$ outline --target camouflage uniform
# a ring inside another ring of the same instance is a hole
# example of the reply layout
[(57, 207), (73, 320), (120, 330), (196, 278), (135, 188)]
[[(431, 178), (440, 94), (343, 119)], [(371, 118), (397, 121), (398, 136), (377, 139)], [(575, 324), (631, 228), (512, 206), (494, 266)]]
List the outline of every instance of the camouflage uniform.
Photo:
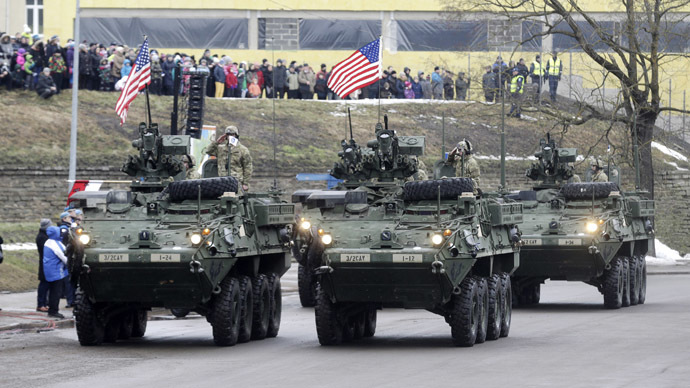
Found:
[(189, 159), (189, 168), (187, 168), (185, 175), (185, 179), (200, 179), (200, 175), (197, 171), (197, 166), (195, 162), (195, 158), (191, 155), (186, 155)]
[(479, 188), (480, 182), (480, 170), (478, 162), (474, 158), (471, 154), (464, 156), (464, 163), (463, 158), (459, 155), (455, 155), (455, 161), (456, 177), (467, 177), (472, 179), (474, 184), (475, 191)]
[[(219, 176), (228, 176), (228, 164), (230, 169), (230, 175), (238, 179), (241, 185), (248, 186), (253, 170), (252, 158), (248, 149), (238, 141), (237, 146), (231, 146), (226, 139), (221, 141), (221, 143), (214, 142), (207, 148), (206, 153), (211, 156), (216, 156), (217, 160)], [(231, 131), (229, 126), (226, 132)], [(238, 129), (231, 127), (236, 131)], [(228, 163), (228, 157), (231, 161)]]
[(606, 173), (604, 173), (604, 171), (600, 169), (592, 175), (592, 182), (608, 182), (608, 177)]
[(428, 175), (426, 171), (426, 167), (424, 163), (421, 159), (417, 159), (418, 161), (418, 172), (413, 175), (415, 181), (416, 180), (428, 180)]

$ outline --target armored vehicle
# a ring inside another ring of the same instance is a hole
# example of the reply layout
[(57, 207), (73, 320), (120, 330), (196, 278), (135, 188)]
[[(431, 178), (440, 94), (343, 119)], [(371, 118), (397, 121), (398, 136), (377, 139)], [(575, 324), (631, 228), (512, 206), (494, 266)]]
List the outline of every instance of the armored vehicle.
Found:
[[(567, 183), (574, 178), (572, 163), (576, 161), (576, 148), (557, 148), (555, 142), (548, 136), (540, 141), (540, 150), (534, 155), (538, 160), (525, 172), (528, 178), (540, 182), (531, 190), (510, 195), (524, 204), (524, 220), (522, 228), (521, 266), (513, 275), (513, 290), (516, 301), (523, 305), (538, 303), (540, 298), (540, 284), (547, 279), (556, 280), (581, 281), (594, 286), (603, 294), (605, 307), (613, 309), (645, 302), (646, 293), (646, 271), (645, 256), (654, 250), (654, 233), (652, 219), (654, 212), (654, 203), (643, 191), (621, 192), (616, 182), (595, 182)], [(605, 167), (609, 172), (609, 177), (620, 177), (617, 169), (610, 165)]]
[(74, 195), (71, 200), (84, 209), (84, 220), (77, 232), (83, 254), (76, 255), (71, 266), (79, 284), (74, 312), (78, 337), (81, 345), (92, 345), (145, 335), (148, 310), (154, 307), (170, 308), (179, 316), (194, 311), (206, 317), (213, 329), (213, 340), (219, 346), (230, 346), (236, 343), (276, 336), (279, 330), (281, 315), (281, 297), (280, 278), (290, 266), (289, 249), (291, 228), (294, 221), (294, 205), (281, 202), (277, 193), (238, 193), (238, 182), (233, 176), (190, 180), (173, 180), (185, 176), (181, 157), (189, 153), (190, 136), (160, 136), (157, 126), (140, 126), (141, 138), (132, 142), (140, 154), (129, 157), (122, 170), (134, 178), (130, 190), (114, 190), (107, 192), (82, 192)]
[(376, 138), (362, 148), (351, 141), (343, 146), (339, 161), (331, 171), (332, 176), (345, 180), (345, 190), (305, 192), (296, 192), (293, 199), (302, 203), (307, 210), (302, 213), (298, 242), (307, 253), (305, 267), (317, 274), (315, 306), (316, 328), (321, 345), (336, 345), (345, 340), (374, 336), (377, 310), (383, 308), (424, 309), (443, 316), (451, 327), (453, 343), (459, 346), (469, 346), (508, 335), (511, 317), (511, 286), (509, 275), (519, 264), (519, 232), (517, 228), (522, 216), (521, 203), (509, 203), (496, 196), (477, 198), (473, 193), (473, 181), (468, 178), (402, 182), (417, 171), (417, 159), (424, 151), (424, 137), (398, 136), (394, 132), (377, 124)]

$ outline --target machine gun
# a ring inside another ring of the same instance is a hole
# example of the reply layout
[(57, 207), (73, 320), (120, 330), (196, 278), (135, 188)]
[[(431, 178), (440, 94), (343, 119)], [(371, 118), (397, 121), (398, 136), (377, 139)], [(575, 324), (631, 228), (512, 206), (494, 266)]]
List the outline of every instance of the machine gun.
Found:
[(189, 153), (190, 147), (190, 137), (185, 135), (161, 135), (157, 124), (153, 123), (149, 126), (144, 123), (140, 123), (139, 128), (140, 138), (132, 141), (132, 147), (139, 149), (139, 155), (130, 155), (120, 170), (137, 179), (132, 184), (132, 188), (160, 188), (169, 182), (168, 178), (182, 175), (182, 180), (185, 169), (181, 157)]
[(540, 139), (540, 150), (533, 155), (539, 160), (526, 170), (526, 177), (541, 183), (534, 189), (549, 188), (555, 188), (566, 182), (573, 177), (573, 168), (569, 163), (576, 162), (576, 148), (557, 148), (555, 141), (551, 138), (548, 132), (546, 139)]
[(385, 126), (377, 123), (375, 129), (376, 139), (370, 140), (365, 148), (360, 147), (351, 136), (350, 141), (342, 140), (341, 145), (343, 149), (339, 154), (341, 161), (335, 163), (330, 173), (335, 178), (345, 180), (345, 187), (356, 187), (375, 178), (378, 182), (391, 183), (398, 179), (405, 179), (415, 174), (418, 170), (418, 162), (417, 157), (423, 155), (425, 140), (423, 136), (402, 136), (398, 137), (394, 131), (388, 128), (388, 118), (384, 116)]

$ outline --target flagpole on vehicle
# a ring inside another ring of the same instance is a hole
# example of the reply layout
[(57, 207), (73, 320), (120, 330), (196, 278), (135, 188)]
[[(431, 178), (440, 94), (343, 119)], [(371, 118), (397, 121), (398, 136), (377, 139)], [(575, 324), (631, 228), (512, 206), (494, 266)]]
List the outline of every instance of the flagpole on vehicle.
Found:
[(383, 68), (382, 63), (382, 54), (383, 50), (382, 41), (382, 37), (380, 34), (379, 39), (379, 57), (381, 70), (379, 72), (379, 80), (377, 81), (378, 89), (378, 115), (377, 122), (381, 122), (381, 95), (380, 97), (381, 85), (380, 81), (381, 79), (381, 73)]
[[(147, 126), (150, 127), (152, 122), (151, 111), (150, 107), (149, 94), (149, 88), (148, 84), (146, 84), (145, 89), (146, 103), (147, 117), (148, 121)], [(145, 33), (143, 36), (145, 41), (147, 40), (147, 36)]]
[(79, 59), (80, 29), (80, 0), (76, 0), (76, 10), (74, 32), (75, 45), (77, 48), (77, 53), (74, 57), (73, 71), (72, 100), (71, 133), (70, 131), (70, 153), (68, 179), (69, 183), (68, 192), (70, 192), (76, 178), (77, 137), (78, 117), (78, 109), (79, 67)]

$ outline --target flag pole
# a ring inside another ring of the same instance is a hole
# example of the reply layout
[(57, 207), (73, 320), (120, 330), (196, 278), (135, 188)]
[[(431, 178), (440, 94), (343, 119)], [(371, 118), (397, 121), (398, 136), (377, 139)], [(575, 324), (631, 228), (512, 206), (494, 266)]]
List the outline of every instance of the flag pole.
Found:
[[(149, 94), (149, 88), (148, 83), (145, 87), (146, 105), (148, 124), (147, 126), (150, 127), (152, 122), (150, 105)], [(145, 43), (147, 39), (147, 35), (143, 34)]]
[(381, 98), (380, 94), (381, 90), (381, 82), (380, 84), (381, 77), (381, 73), (383, 68), (382, 65), (382, 54), (383, 50), (382, 41), (382, 36), (379, 36), (380, 45), (379, 46), (379, 54), (381, 70), (379, 72), (379, 78), (377, 82), (378, 88), (378, 115), (377, 122), (381, 123)]

